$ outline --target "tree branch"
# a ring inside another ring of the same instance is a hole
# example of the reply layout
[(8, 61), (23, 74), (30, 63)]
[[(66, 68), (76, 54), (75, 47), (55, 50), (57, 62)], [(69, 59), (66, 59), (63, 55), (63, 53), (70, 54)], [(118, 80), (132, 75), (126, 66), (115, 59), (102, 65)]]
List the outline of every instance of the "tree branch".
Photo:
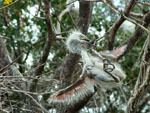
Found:
[[(117, 60), (121, 59), (124, 55), (128, 53), (128, 51), (132, 49), (137, 42), (141, 39), (143, 34), (144, 34), (144, 30), (139, 26), (138, 26), (133, 34), (124, 44), (127, 44), (127, 48), (121, 56), (119, 56)], [(146, 14), (145, 15), (143, 18), (142, 27), (143, 25), (146, 29), (150, 23), (150, 11)]]
[(58, 17), (57, 26), (57, 33), (61, 33), (61, 27), (60, 26), (62, 17), (67, 13), (70, 12), (70, 11), (74, 4), (72, 3), (68, 5), (65, 10), (64, 9)]
[(10, 76), (23, 76), (15, 66), (13, 65), (12, 64), (13, 61), (11, 59), (7, 50), (6, 45), (5, 45), (3, 40), (1, 36), (0, 38), (0, 63), (1, 61), (0, 65), (0, 69), (3, 69), (1, 71), (5, 71), (3, 70), (4, 67), (8, 67), (8, 70), (10, 70), (8, 74)]
[(145, 2), (138, 1), (136, 2), (141, 4), (150, 6), (150, 3), (143, 1)]
[(150, 34), (149, 34), (146, 41), (145, 40), (146, 46), (144, 50), (144, 53), (141, 64), (139, 75), (135, 86), (131, 97), (130, 98), (127, 105), (127, 113), (136, 113), (138, 106), (138, 104), (140, 100), (144, 95), (149, 85), (150, 81), (150, 64), (149, 66), (150, 62)]
[(136, 113), (141, 113), (145, 106), (148, 102), (150, 100), (150, 96), (148, 96), (144, 98), (140, 104)]
[[(16, 86), (17, 90), (12, 88), (10, 89), (11, 88), (7, 88), (7, 91), (10, 91), (15, 92), (20, 94), (20, 93), (24, 94), (24, 95), (29, 97), (37, 106), (41, 108), (41, 110), (45, 112), (46, 113), (48, 113), (48, 111), (36, 100), (29, 94), (25, 91), (19, 90), (21, 89), (17, 87)], [(5, 88), (4, 90), (6, 90)]]
[(0, 73), (4, 72), (3, 71), (7, 69), (19, 59), (22, 55), (22, 54), (10, 63), (4, 67), (0, 69)]
[[(125, 19), (122, 15), (112, 26), (109, 31), (110, 34), (109, 35), (108, 46), (108, 50), (112, 50), (114, 45), (115, 36), (120, 26), (125, 20)], [(124, 14), (127, 16), (129, 16), (130, 10), (131, 12), (132, 6), (133, 8), (137, 0), (130, 0), (129, 4), (125, 7)]]
[[(119, 12), (123, 11), (122, 10), (118, 8), (118, 7), (113, 4), (112, 0), (108, 0), (109, 4), (111, 7)], [(136, 13), (130, 12), (129, 16), (130, 15), (134, 17), (141, 18), (143, 17), (143, 15)], [(114, 10), (113, 9), (113, 11), (114, 11)]]
[(1, 8), (0, 9), (1, 10), (2, 10), (18, 2), (20, 0), (17, 0)]
[[(50, 14), (49, 9), (50, 9), (49, 2), (46, 0), (44, 0), (45, 12), (45, 18), (47, 19), (45, 19), (48, 31), (48, 35), (45, 47), (44, 48), (42, 56), (39, 61), (38, 66), (35, 70), (34, 75), (35, 76), (40, 76), (42, 73), (44, 69), (45, 64), (47, 60), (50, 50), (53, 44), (56, 37), (56, 36), (53, 29), (50, 18)], [(38, 79), (34, 80), (33, 81), (33, 82), (30, 87), (30, 91), (34, 91), (36, 90), (36, 86), (38, 81)]]

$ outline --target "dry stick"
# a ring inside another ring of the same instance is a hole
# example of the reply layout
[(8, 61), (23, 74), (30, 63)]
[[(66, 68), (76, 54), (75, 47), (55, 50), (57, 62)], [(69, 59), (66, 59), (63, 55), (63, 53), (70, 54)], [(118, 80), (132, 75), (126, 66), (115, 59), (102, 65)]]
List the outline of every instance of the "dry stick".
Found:
[[(137, 90), (136, 88), (136, 92), (133, 93), (128, 102), (128, 106), (126, 112), (127, 113), (133, 113), (133, 112), (129, 110), (132, 110), (131, 105), (131, 103), (132, 105), (134, 101), (138, 98), (138, 101), (141, 95), (143, 91), (144, 92), (145, 87), (148, 87), (148, 84), (150, 80), (150, 67), (148, 67), (147, 70), (146, 74), (146, 78), (143, 82)], [(134, 106), (133, 104), (132, 106)]]
[[(22, 90), (10, 89), (13, 90), (15, 92), (21, 93), (25, 93), (33, 95), (41, 95), (52, 94), (54, 92), (45, 92), (41, 93), (35, 92), (31, 92)], [(8, 88), (5, 88), (1, 87), (1, 90), (8, 91)]]
[[(38, 103), (36, 99), (35, 99), (29, 94), (24, 91), (21, 92), (26, 95), (32, 99), (35, 103), (37, 105), (46, 113), (48, 113), (48, 111), (39, 103)], [(11, 84), (11, 87), (12, 85), (14, 89), (15, 88), (19, 90), (21, 90), (19, 87), (14, 84)], [(17, 90), (14, 90), (15, 91), (17, 92)], [(11, 88), (7, 88), (9, 89)], [(12, 88), (11, 89), (13, 90)]]
[[(128, 104), (126, 112), (129, 113), (135, 113), (137, 110), (137, 104), (140, 98), (141, 97), (145, 94), (144, 93), (146, 90), (150, 81), (150, 64), (149, 66), (150, 56), (149, 58), (150, 54), (150, 34), (149, 34), (146, 41), (147, 44), (144, 50), (144, 52), (142, 60), (143, 60), (146, 62), (141, 62), (140, 72), (135, 86), (133, 92), (133, 93), (128, 102)], [(147, 61), (145, 61), (146, 59)], [(143, 71), (144, 69), (144, 73)], [(147, 63), (148, 62), (148, 65)]]
[[(122, 10), (118, 8), (118, 7), (113, 4), (112, 0), (109, 0), (109, 5), (115, 9), (119, 11), (117, 12), (121, 12)], [(130, 11), (130, 15), (135, 17), (142, 18), (144, 16), (142, 15), (137, 13), (131, 12)]]
[(148, 10), (144, 10), (146, 9), (141, 6), (142, 5), (137, 4), (138, 8), (144, 13), (148, 12), (146, 11)]
[[(109, 40), (108, 49), (111, 50), (113, 49), (113, 46), (116, 33), (118, 30), (120, 26), (125, 20), (126, 19), (121, 16), (112, 26), (109, 30), (110, 35), (109, 36)], [(131, 9), (134, 5), (135, 4), (135, 0), (130, 0), (129, 4), (125, 7), (124, 13), (127, 15), (129, 15)], [(101, 0), (102, 2), (112, 10), (117, 13), (120, 14), (120, 11), (117, 10), (109, 4), (103, 0)]]
[[(45, 18), (46, 24), (48, 31), (48, 35), (45, 47), (44, 48), (42, 55), (39, 61), (39, 65), (34, 72), (34, 76), (39, 75), (41, 75), (44, 69), (45, 64), (47, 60), (49, 53), (54, 42), (56, 38), (55, 32), (54, 31), (52, 23), (51, 25), (50, 15), (49, 8), (50, 10), (49, 2), (46, 0), (44, 0), (44, 4)], [(30, 91), (35, 91), (37, 86), (38, 80), (39, 79), (35, 79), (34, 81), (33, 79), (33, 82), (30, 86)]]
[(1, 10), (6, 8), (18, 2), (20, 0), (17, 0), (13, 2), (12, 3), (1, 8), (0, 9)]
[(78, 28), (73, 19), (72, 15), (71, 15), (69, 11), (68, 14), (72, 22), (72, 23), (77, 30), (78, 30)]
[(7, 98), (10, 105), (11, 113), (14, 113), (13, 110), (11, 102), (8, 95), (7, 94)]
[(79, 0), (75, 0), (71, 2), (65, 5), (69, 5)]
[(123, 14), (123, 17), (127, 20), (133, 23), (134, 24), (135, 24), (140, 27), (149, 34), (150, 32), (148, 29), (143, 26), (139, 24), (134, 20), (129, 18)]
[(13, 61), (1, 69), (0, 68), (0, 73), (5, 70), (5, 69), (9, 67), (19, 59), (23, 54), (22, 54), (19, 56)]
[(150, 6), (150, 3), (146, 2), (144, 2), (138, 1), (136, 2), (141, 4)]
[(100, 40), (105, 37), (105, 36), (109, 34), (109, 31), (106, 31), (108, 32), (104, 32), (106, 33), (102, 36), (98, 38), (94, 41), (94, 45)]
[[(56, 36), (57, 36), (61, 35), (66, 34), (69, 32), (67, 31), (63, 31), (65, 32), (57, 33)], [(61, 37), (56, 38), (59, 40), (60, 39), (66, 39), (63, 37), (59, 38)]]
[(35, 104), (39, 106), (45, 113), (48, 113), (48, 111), (39, 103), (34, 99), (31, 95), (24, 91), (20, 91), (20, 89), (20, 88), (17, 87), (17, 89), (19, 89), (19, 90), (13, 90), (15, 89), (10, 88), (12, 89), (8, 88), (6, 89), (14, 92), (21, 93), (22, 93), (32, 99), (33, 102), (35, 102)]
[(48, 55), (53, 44), (55, 39), (55, 33), (53, 29), (53, 27), (51, 23), (50, 17), (49, 6), (49, 2), (46, 0), (44, 1), (45, 7), (44, 11), (45, 9), (45, 18), (47, 19), (45, 19), (48, 31), (48, 36), (45, 47), (44, 48), (42, 56), (39, 62), (40, 66), (36, 69), (35, 73), (36, 75), (40, 75), (42, 72), (44, 68), (44, 66), (48, 57)]
[(103, 0), (100, 1), (102, 2), (112, 10), (117, 13), (118, 13), (121, 11), (117, 10), (118, 8), (113, 7), (109, 4)]
[[(59, 37), (57, 34), (58, 37), (55, 39), (63, 39), (65, 38), (61, 36), (62, 32), (61, 34), (61, 29), (60, 24), (61, 26), (61, 20), (63, 16), (67, 13), (68, 13), (70, 17), (72, 22), (76, 29), (78, 29), (78, 28), (73, 19), (70, 13), (71, 8), (75, 5), (73, 4), (75, 2), (73, 2), (69, 4), (68, 4), (65, 10), (62, 11), (58, 17), (56, 15), (57, 21), (57, 27), (56, 31), (58, 35), (59, 33)], [(63, 42), (64, 46), (66, 44), (61, 40)], [(63, 29), (64, 29), (64, 28), (63, 27)]]
[(0, 109), (1, 112), (2, 110), (2, 113), (8, 113), (10, 112), (4, 109)]
[[(138, 26), (135, 31), (130, 37), (130, 38), (123, 43), (124, 44), (122, 45), (127, 44), (127, 48), (122, 55), (117, 58), (117, 60), (121, 59), (124, 55), (128, 53), (128, 51), (132, 49), (135, 44), (141, 39), (144, 32), (144, 30), (139, 26)], [(145, 14), (143, 18), (143, 22), (142, 25), (146, 28), (149, 26), (150, 22), (150, 10), (149, 12)]]
[(0, 35), (0, 38), (6, 39), (10, 40), (10, 37), (8, 37)]
[[(114, 12), (118, 12), (116, 11), (121, 12), (121, 10), (111, 2), (113, 1), (111, 0), (108, 1), (112, 4), (110, 4), (108, 3), (103, 0), (81, 0), (84, 1), (97, 2), (102, 2), (106, 5), (110, 7), (110, 10), (111, 8)], [(142, 15), (137, 13), (131, 12), (130, 15), (135, 17), (142, 18), (144, 16)], [(113, 6), (113, 10), (112, 8)], [(115, 9), (115, 10), (114, 11), (114, 9)]]
[[(31, 79), (37, 79), (36, 77), (24, 76), (0, 76), (0, 79), (13, 79), (11, 78), (15, 79), (16, 77), (16, 79), (20, 78)], [(38, 78), (40, 80), (47, 82), (53, 81), (58, 82), (58, 80), (54, 79), (44, 79)]]
[(60, 25), (62, 17), (67, 13), (70, 11), (74, 4), (73, 3), (69, 5), (68, 5), (65, 10), (64, 9), (58, 17), (57, 26), (57, 33), (61, 33), (61, 29)]
[(149, 105), (147, 103), (149, 102), (150, 98), (150, 96), (148, 96), (144, 98), (140, 104), (138, 108), (138, 111), (135, 113), (142, 113), (142, 112), (145, 107), (145, 106)]
[(124, 12), (120, 11), (118, 11), (114, 8), (110, 6), (110, 5), (105, 2), (104, 3), (108, 6), (114, 11), (125, 18), (127, 20), (133, 23), (134, 24), (135, 24), (140, 27), (144, 30), (145, 30), (149, 35), (150, 31), (143, 26), (139, 24), (135, 21), (132, 19), (131, 19), (124, 15)]
[(34, 17), (36, 17), (38, 14), (40, 10), (42, 4), (42, 0), (40, 0), (40, 4), (39, 5), (38, 10)]

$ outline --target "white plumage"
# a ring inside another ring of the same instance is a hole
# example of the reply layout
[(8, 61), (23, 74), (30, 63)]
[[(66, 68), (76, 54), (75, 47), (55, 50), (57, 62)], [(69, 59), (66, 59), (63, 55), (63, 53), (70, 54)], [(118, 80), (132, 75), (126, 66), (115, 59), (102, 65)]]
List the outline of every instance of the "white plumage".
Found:
[(84, 51), (85, 51), (85, 47), (89, 41), (89, 40), (85, 35), (78, 31), (73, 31), (69, 36), (66, 42), (67, 50), (68, 48), (69, 52), (74, 53), (81, 55), (81, 52)]
[[(121, 47), (111, 52), (110, 51), (98, 53), (95, 50), (96, 55), (93, 55), (87, 52), (86, 47), (90, 42), (88, 38), (85, 35), (78, 31), (73, 31), (69, 36), (66, 42), (67, 50), (68, 48), (69, 52), (78, 54), (81, 56), (83, 64), (83, 70), (81, 78), (75, 82), (75, 83), (68, 87), (53, 94), (49, 99), (50, 103), (55, 103), (72, 104), (76, 104), (82, 99), (86, 98), (86, 96), (92, 95), (96, 92), (95, 87), (98, 88), (110, 89), (111, 88), (120, 86), (122, 82), (125, 78), (126, 76), (125, 74), (118, 63), (113, 61), (115, 61), (115, 58), (122, 54), (122, 53), (126, 48), (126, 46)], [(110, 62), (105, 63), (104, 60), (105, 59)], [(111, 59), (113, 59), (113, 60), (112, 62)]]

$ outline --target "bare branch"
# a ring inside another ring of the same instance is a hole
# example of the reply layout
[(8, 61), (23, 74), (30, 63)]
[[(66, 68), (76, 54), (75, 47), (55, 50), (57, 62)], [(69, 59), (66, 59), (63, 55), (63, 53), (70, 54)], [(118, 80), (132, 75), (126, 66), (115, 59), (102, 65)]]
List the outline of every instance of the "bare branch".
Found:
[(144, 99), (142, 99), (142, 102), (140, 102), (138, 109), (136, 113), (141, 113), (145, 107), (145, 106), (148, 102), (150, 100), (150, 96), (146, 96), (148, 97), (144, 97)]
[[(44, 69), (45, 64), (47, 60), (50, 50), (53, 44), (56, 37), (56, 36), (53, 29), (50, 18), (50, 14), (49, 9), (50, 9), (49, 2), (46, 0), (44, 0), (45, 12), (45, 18), (47, 19), (45, 19), (48, 30), (48, 35), (45, 47), (44, 48), (42, 56), (40, 59), (39, 64), (37, 68), (34, 73), (35, 76), (37, 76), (41, 75)], [(31, 84), (30, 89), (30, 91), (35, 91), (37, 82), (38, 82), (38, 79), (37, 79), (33, 81), (33, 84)]]
[[(19, 93), (24, 93), (34, 95), (41, 95), (52, 94), (54, 92), (44, 92), (40, 93), (36, 92), (30, 92), (26, 91), (19, 89), (21, 90), (17, 89), (19, 90), (13, 89), (11, 89), (13, 91)], [(7, 88), (2, 88), (1, 86), (1, 90), (9, 91), (8, 90), (10, 89)]]
[(0, 9), (1, 10), (2, 10), (18, 2), (20, 0), (17, 0), (1, 8)]
[(128, 102), (127, 108), (126, 112), (127, 110), (127, 113), (135, 113), (137, 111), (138, 103), (145, 93), (149, 85), (150, 81), (150, 64), (149, 66), (150, 62), (150, 34), (149, 34), (146, 41), (145, 40), (146, 46), (146, 48), (144, 50), (144, 54), (142, 60), (145, 62), (141, 62), (141, 65), (139, 75), (135, 86), (131, 97), (130, 98)]
[[(10, 71), (9, 70), (9, 75), (14, 76), (23, 76), (19, 71), (14, 65), (11, 65), (10, 64), (12, 63), (12, 59), (10, 57), (5, 44), (4, 43), (2, 38), (0, 36), (0, 63), (1, 61), (0, 66), (1, 69), (5, 67), (5, 66), (8, 66), (9, 69)], [(10, 65), (9, 67), (8, 65)]]
[[(122, 15), (113, 25), (110, 29), (109, 32), (110, 30), (109, 34), (110, 32), (109, 36), (108, 49), (111, 50), (113, 49), (114, 42), (115, 38), (115, 36), (120, 26), (125, 20), (125, 19)], [(131, 12), (132, 6), (133, 8), (137, 0), (130, 0), (129, 4), (125, 7), (124, 14), (127, 16), (129, 16), (130, 10)]]
[(17, 56), (19, 57), (17, 58), (13, 61), (4, 67), (0, 69), (0, 73), (7, 69), (9, 67), (17, 61), (23, 54), (19, 55), (21, 56)]
[(38, 106), (46, 113), (48, 113), (48, 111), (38, 102), (29, 94), (27, 92), (20, 90), (21, 89), (17, 87), (18, 90), (13, 89), (11, 88), (12, 89), (7, 88), (7, 90), (14, 91), (12, 92), (22, 93), (27, 96), (31, 99), (32, 99), (33, 102)]
[(69, 11), (68, 14), (72, 22), (72, 23), (76, 29), (78, 29), (77, 25), (75, 23), (71, 14), (70, 13)]
[(149, 34), (150, 32), (150, 31), (143, 26), (138, 23), (132, 19), (128, 18), (127, 16), (123, 15), (124, 18), (129, 21), (133, 23), (134, 24), (135, 24), (140, 27)]
[[(141, 39), (143, 34), (144, 34), (144, 30), (139, 26), (138, 26), (133, 34), (124, 44), (127, 44), (127, 48), (121, 56), (119, 56), (117, 60), (118, 60), (124, 56), (128, 51), (132, 49), (137, 42)], [(150, 23), (150, 11), (146, 14), (145, 15), (143, 18), (143, 20), (142, 27), (143, 25), (146, 29), (149, 25)]]
[(141, 4), (150, 6), (150, 3), (146, 2), (144, 2), (138, 1), (136, 2)]
[(60, 25), (62, 17), (71, 10), (71, 8), (75, 5), (73, 4), (74, 3), (70, 4), (66, 7), (66, 9), (62, 11), (60, 15), (58, 16), (57, 27), (57, 33), (61, 33), (61, 29)]
[(42, 3), (42, 0), (40, 0), (40, 4), (39, 5), (38, 10), (34, 16), (35, 17), (37, 17), (39, 13)]

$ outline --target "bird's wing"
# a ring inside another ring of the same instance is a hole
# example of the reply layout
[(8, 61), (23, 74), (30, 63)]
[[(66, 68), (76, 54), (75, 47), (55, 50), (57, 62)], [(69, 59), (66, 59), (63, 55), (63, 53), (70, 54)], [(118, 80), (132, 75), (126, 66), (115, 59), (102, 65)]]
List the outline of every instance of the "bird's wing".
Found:
[(123, 54), (124, 54), (125, 50), (127, 49), (127, 45), (122, 45), (124, 46), (119, 47), (112, 51), (107, 51), (109, 50), (100, 52), (101, 55), (107, 58), (114, 59), (115, 60)]
[(60, 90), (53, 94), (51, 96), (48, 100), (49, 103), (54, 104), (60, 104), (75, 105), (79, 103), (81, 99), (82, 100), (90, 96), (94, 96), (93, 95), (95, 92), (95, 80), (94, 80), (91, 78), (87, 76), (85, 76), (81, 78), (75, 82), (75, 83), (68, 87), (64, 89)]

